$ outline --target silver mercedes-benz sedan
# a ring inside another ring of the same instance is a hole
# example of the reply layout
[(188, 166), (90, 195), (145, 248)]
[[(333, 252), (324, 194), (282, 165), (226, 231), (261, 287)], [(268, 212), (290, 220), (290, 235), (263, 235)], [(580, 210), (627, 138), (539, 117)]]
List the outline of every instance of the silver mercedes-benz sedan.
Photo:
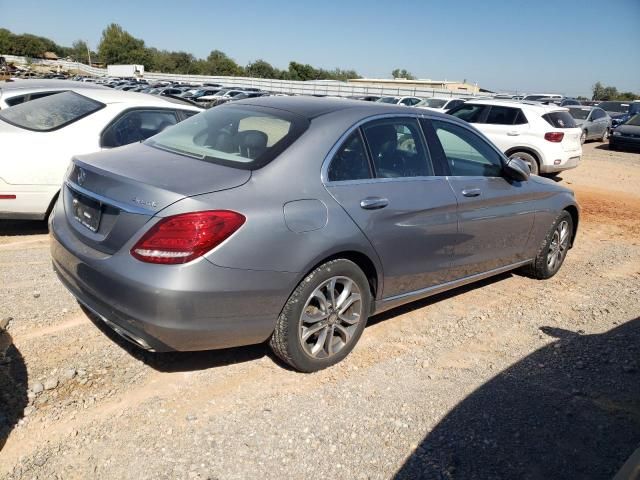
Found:
[(579, 212), (573, 193), (549, 180), (531, 175), (522, 159), (508, 159), (476, 129), (456, 118), (425, 110), (354, 101), (298, 97), (271, 97), (239, 101), (203, 112), (139, 144), (72, 159), (61, 194), (51, 219), (53, 269), (78, 301), (124, 338), (149, 351), (200, 350), (269, 342), (276, 355), (295, 368), (309, 373), (342, 361), (359, 339), (369, 316), (436, 293), (519, 267), (540, 280), (556, 274), (575, 238)]

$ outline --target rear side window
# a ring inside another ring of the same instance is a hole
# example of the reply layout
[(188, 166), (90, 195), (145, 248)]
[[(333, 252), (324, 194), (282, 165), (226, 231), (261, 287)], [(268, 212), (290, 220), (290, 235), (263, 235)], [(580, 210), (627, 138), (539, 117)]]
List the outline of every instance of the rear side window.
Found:
[(416, 119), (406, 118), (394, 118), (370, 122), (363, 127), (363, 132), (371, 152), (376, 178), (394, 178), (428, 176), (433, 175), (433, 169), (424, 142), (419, 125)]
[(148, 145), (206, 161), (246, 169), (254, 169), (262, 167), (275, 158), (300, 136), (309, 127), (309, 122), (306, 118), (282, 110), (256, 106), (224, 105), (206, 111), (192, 117), (146, 141)]
[(366, 152), (359, 130), (355, 130), (342, 145), (332, 160), (328, 170), (328, 181), (341, 181), (365, 179), (371, 178), (371, 173)]
[(77, 121), (105, 107), (105, 105), (99, 102), (74, 92), (69, 91), (50, 95), (39, 99), (20, 104), (0, 112), (0, 119), (18, 127), (30, 130), (44, 132), (58, 129)]
[(482, 117), (487, 107), (482, 105), (472, 104), (466, 103), (456, 108), (451, 110), (450, 109), (447, 113), (470, 123), (479, 123), (482, 119)]
[(543, 119), (552, 126), (556, 128), (575, 128), (576, 124), (573, 117), (569, 113), (565, 111), (561, 111), (559, 112), (552, 112), (542, 115)]
[(120, 146), (142, 141), (152, 136), (177, 123), (177, 119), (174, 111), (160, 110), (133, 110), (123, 114), (110, 125), (106, 128), (102, 136), (101, 146), (107, 148)]
[(485, 123), (491, 124), (510, 125), (526, 123), (524, 116), (519, 108), (515, 108), (500, 106), (491, 106)]

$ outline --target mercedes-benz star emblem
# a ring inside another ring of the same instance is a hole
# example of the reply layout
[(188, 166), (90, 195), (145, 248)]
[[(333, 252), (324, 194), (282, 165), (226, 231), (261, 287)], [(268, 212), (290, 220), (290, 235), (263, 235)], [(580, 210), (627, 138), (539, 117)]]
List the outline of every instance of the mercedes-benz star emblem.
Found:
[(84, 182), (86, 178), (86, 173), (84, 169), (80, 168), (79, 168), (77, 172), (77, 181), (78, 185), (82, 185)]

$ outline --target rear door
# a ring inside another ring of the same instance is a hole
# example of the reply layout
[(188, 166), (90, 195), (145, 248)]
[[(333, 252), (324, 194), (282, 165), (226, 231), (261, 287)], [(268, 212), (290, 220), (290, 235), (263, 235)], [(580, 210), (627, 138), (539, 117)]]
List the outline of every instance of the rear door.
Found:
[(432, 163), (418, 120), (412, 117), (401, 116), (373, 120), (353, 131), (337, 150), (327, 169), (325, 177), (326, 187), (364, 233), (379, 255), (384, 271), (383, 297), (387, 298), (443, 283), (450, 279), (449, 269), (453, 251), (452, 246), (457, 234), (456, 199), (440, 167)]
[(440, 155), (445, 161), (450, 173), (448, 180), (456, 196), (458, 204), (458, 234), (455, 243), (451, 274), (455, 278), (461, 278), (524, 261), (524, 252), (533, 224), (535, 208), (535, 195), (529, 182), (518, 182), (502, 177), (502, 155), (490, 144), (470, 128), (444, 120), (424, 120), (425, 129), (434, 137), (434, 155)]

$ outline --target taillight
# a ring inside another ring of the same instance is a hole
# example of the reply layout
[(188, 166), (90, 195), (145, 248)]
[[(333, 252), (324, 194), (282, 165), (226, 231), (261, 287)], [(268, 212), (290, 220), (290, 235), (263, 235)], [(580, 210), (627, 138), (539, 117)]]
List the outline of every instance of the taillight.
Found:
[(549, 132), (544, 135), (545, 140), (552, 142), (557, 143), (562, 141), (564, 137), (564, 133), (562, 132)]
[(241, 227), (245, 221), (245, 216), (232, 211), (221, 210), (217, 211), (205, 211), (182, 214), (164, 218), (154, 225), (136, 244), (131, 250), (131, 254), (137, 259), (146, 263), (169, 264), (183, 264), (203, 255), (220, 244)]

